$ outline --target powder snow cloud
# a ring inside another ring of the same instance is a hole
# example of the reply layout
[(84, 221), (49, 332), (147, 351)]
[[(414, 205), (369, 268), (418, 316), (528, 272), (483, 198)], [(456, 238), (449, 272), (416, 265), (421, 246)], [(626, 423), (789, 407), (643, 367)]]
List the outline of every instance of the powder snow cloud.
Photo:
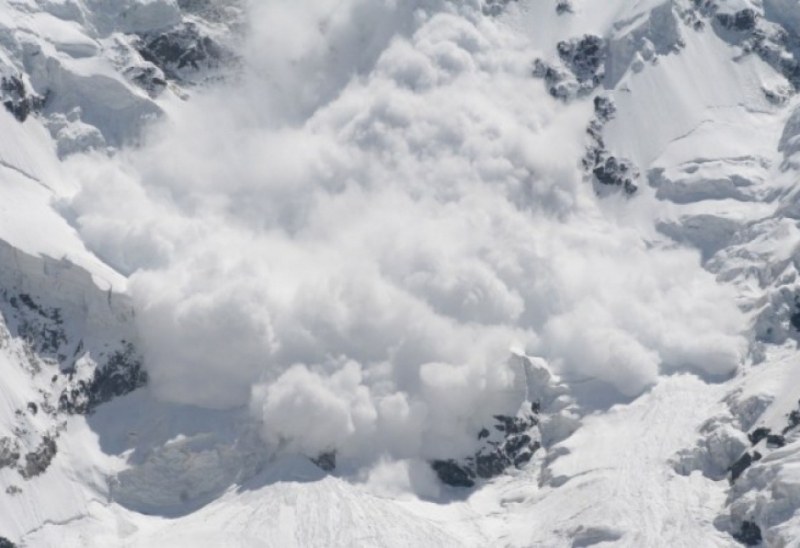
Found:
[(121, 153), (98, 171), (98, 157), (72, 158), (70, 169), (83, 188), (70, 204), (83, 238), (106, 260), (128, 274), (154, 391), (163, 399), (211, 407), (249, 406), (261, 421), (267, 442), (310, 454), (335, 448), (344, 454), (438, 457), (467, 450), (490, 413), (515, 411), (524, 393), (522, 372), (508, 365), (512, 349), (545, 357), (566, 380), (597, 379), (629, 398), (641, 393), (663, 373), (682, 369), (713, 376), (731, 373), (741, 360), (744, 321), (729, 290), (700, 268), (698, 253), (672, 246), (651, 229), (655, 203), (646, 190), (637, 198), (597, 198), (577, 168), (592, 107), (567, 109), (549, 97), (529, 70), (536, 53), (522, 35), (498, 28), (502, 23), (482, 15), (474, 2), (345, 0), (308, 3), (268, 2), (253, 8), (242, 80), (197, 94), (151, 130), (142, 148)]

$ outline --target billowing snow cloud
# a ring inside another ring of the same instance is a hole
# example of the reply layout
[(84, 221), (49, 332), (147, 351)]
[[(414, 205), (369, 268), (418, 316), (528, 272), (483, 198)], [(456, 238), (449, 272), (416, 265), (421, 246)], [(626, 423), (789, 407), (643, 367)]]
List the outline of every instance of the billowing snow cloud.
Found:
[(309, 454), (332, 449), (351, 454), (435, 457), (467, 449), (490, 413), (515, 411), (522, 397), (523, 375), (507, 364), (512, 349), (544, 357), (568, 380), (598, 379), (628, 397), (641, 393), (663, 372), (680, 369), (718, 376), (734, 370), (740, 361), (743, 321), (730, 292), (700, 268), (698, 254), (669, 246), (651, 230), (651, 197), (598, 199), (577, 168), (592, 107), (566, 109), (547, 95), (540, 82), (530, 77), (530, 62), (536, 55), (524, 38), (481, 15), (474, 2), (348, 0), (306, 3), (270, 2), (254, 9), (242, 80), (195, 96), (152, 131), (145, 146), (97, 172), (97, 158), (71, 160), (83, 188), (71, 204), (83, 237), (109, 262), (129, 273), (153, 389), (164, 399), (212, 407), (249, 405), (262, 421), (266, 441)]

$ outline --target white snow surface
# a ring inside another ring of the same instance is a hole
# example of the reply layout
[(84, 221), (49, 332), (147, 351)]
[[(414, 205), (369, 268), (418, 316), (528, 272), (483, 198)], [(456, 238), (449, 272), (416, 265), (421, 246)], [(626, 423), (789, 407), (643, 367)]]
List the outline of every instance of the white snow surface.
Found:
[[(780, 0), (722, 2), (703, 13), (691, 0), (571, 0), (569, 12), (557, 14), (556, 1), (330, 0), (244, 3), (244, 26), (222, 17), (236, 2), (153, 0), (0, 0), (0, 76), (15, 76), (45, 103), (22, 123), (0, 107), (0, 292), (33, 296), (61, 309), (79, 380), (120, 337), (137, 345), (149, 375), (148, 386), (104, 404), (89, 416), (30, 410), (30, 401), (55, 403), (66, 382), (51, 358), (37, 355), (10, 317), (0, 322), (0, 438), (17, 439), (24, 454), (54, 435), (59, 451), (45, 472), (30, 478), (0, 460), (0, 535), (21, 546), (265, 546), (737, 546), (735, 535), (756, 523), (765, 546), (800, 546), (800, 428), (791, 428), (792, 412), (800, 412), (798, 357), (798, 191), (800, 103), (785, 75), (716, 18), (752, 8), (759, 29), (798, 31), (800, 3)], [(155, 67), (139, 53), (137, 39), (188, 22), (240, 48), (235, 75), (197, 87), (173, 80), (159, 93), (138, 86), (130, 75)], [(434, 459), (463, 459), (478, 450), (478, 432), (498, 414), (512, 415), (532, 402), (541, 402), (541, 447), (530, 462), (468, 489), (442, 485), (429, 464)], [(557, 44), (591, 34), (603, 38), (605, 79), (587, 95), (556, 99), (532, 72), (536, 58), (568, 71)], [(635, 195), (601, 187), (583, 167), (596, 96), (612, 100), (617, 112), (600, 127), (605, 150), (631, 162), (640, 174)], [(758, 427), (783, 434), (783, 446), (747, 438)], [(761, 455), (733, 482), (729, 469), (743, 455)], [(338, 467), (328, 474), (309, 460), (334, 451)]]

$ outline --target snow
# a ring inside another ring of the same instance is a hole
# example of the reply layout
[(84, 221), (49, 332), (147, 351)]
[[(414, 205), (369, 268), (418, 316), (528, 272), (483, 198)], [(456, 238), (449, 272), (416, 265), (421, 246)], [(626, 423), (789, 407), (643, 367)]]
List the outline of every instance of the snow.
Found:
[[(0, 290), (34, 295), (65, 310), (69, 348), (90, 348), (76, 363), (77, 378), (92, 369), (101, 349), (125, 335), (145, 353), (151, 386), (115, 399), (87, 417), (31, 412), (27, 403), (57, 397), (67, 380), (51, 380), (54, 364), (35, 356), (9, 316), (0, 325), (0, 437), (15, 436), (28, 452), (57, 432), (58, 453), (46, 473), (25, 480), (13, 467), (0, 468), (0, 534), (24, 546), (731, 546), (744, 521), (758, 524), (767, 546), (794, 546), (800, 530), (800, 432), (787, 429), (783, 448), (747, 439), (758, 426), (781, 433), (798, 404), (797, 329), (798, 242), (796, 161), (797, 99), (769, 100), (764, 91), (785, 89), (789, 83), (770, 64), (709, 25), (693, 27), (689, 0), (572, 0), (572, 13), (557, 15), (553, 2), (519, 0), (494, 19), (481, 13), (479, 1), (271, 3), (252, 7), (240, 79), (189, 91), (172, 81), (160, 95), (134, 85), (129, 69), (154, 68), (136, 51), (134, 33), (156, 33), (186, 20), (224, 34), (227, 18), (209, 21), (174, 0), (0, 2), (0, 74), (20, 74), (27, 90), (48, 97), (43, 109), (22, 123), (0, 110)], [(497, 413), (512, 413), (532, 400), (541, 402), (541, 448), (530, 462), (467, 490), (442, 485), (428, 464), (431, 459), (461, 458), (475, 450), (477, 433)], [(561, 67), (556, 44), (587, 34), (599, 35), (609, 47), (604, 80), (587, 98), (555, 99), (530, 71), (535, 58)], [(601, 127), (603, 147), (640, 169), (637, 194), (599, 197), (580, 167), (596, 94), (613, 99), (617, 113)], [(720, 14), (750, 7), (769, 21), (797, 30), (797, 1), (720, 2)], [(764, 453), (732, 483), (728, 469), (745, 452)], [(335, 450), (338, 468), (326, 474), (308, 459)]]

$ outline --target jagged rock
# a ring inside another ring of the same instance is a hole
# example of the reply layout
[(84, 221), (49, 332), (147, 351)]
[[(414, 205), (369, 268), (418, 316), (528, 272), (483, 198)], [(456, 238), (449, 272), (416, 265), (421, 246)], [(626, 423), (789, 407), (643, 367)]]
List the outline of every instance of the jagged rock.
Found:
[(517, 416), (495, 415), (494, 432), (500, 435), (499, 439), (487, 428), (482, 428), (477, 438), (485, 443), (475, 454), (458, 462), (452, 459), (433, 461), (432, 466), (443, 483), (460, 487), (472, 487), (475, 478), (490, 479), (503, 473), (511, 466), (521, 467), (529, 461), (542, 444), (531, 435), (539, 422), (535, 415), (540, 407), (538, 403), (531, 404), (532, 414)]
[(800, 331), (800, 310), (799, 310), (795, 312), (790, 316), (790, 322), (793, 328), (796, 330)]
[(752, 455), (749, 453), (744, 453), (730, 468), (731, 476), (729, 481), (734, 482), (741, 476), (741, 474), (755, 462), (761, 459), (762, 455), (755, 450)]
[(599, 121), (603, 123), (607, 122), (614, 118), (616, 111), (616, 106), (612, 99), (605, 96), (599, 95), (594, 98), (594, 108), (595, 114)]
[(788, 422), (787, 426), (783, 429), (782, 433), (785, 434), (800, 425), (800, 409), (797, 409), (790, 412), (788, 416)]
[(327, 472), (333, 471), (336, 467), (336, 451), (331, 451), (329, 452), (322, 453), (317, 457), (309, 460), (321, 469)]
[(573, 98), (586, 96), (602, 83), (605, 75), (604, 65), (607, 54), (607, 45), (602, 38), (592, 35), (586, 35), (580, 38), (559, 42), (557, 46), (558, 55), (565, 68), (558, 68), (540, 59), (535, 60), (532, 72), (533, 76), (544, 80), (550, 95), (565, 102)]
[(0, 97), (6, 110), (10, 112), (19, 122), (24, 122), (30, 114), (40, 111), (44, 106), (45, 98), (39, 96), (28, 92), (24, 82), (19, 78), (15, 76), (4, 77), (0, 78)]
[(754, 10), (747, 8), (734, 13), (735, 14), (721, 13), (716, 15), (716, 19), (725, 29), (741, 32), (748, 32), (754, 30), (756, 26), (756, 14)]
[(756, 429), (751, 433), (747, 435), (752, 445), (758, 444), (761, 440), (766, 438), (770, 434), (771, 430), (765, 427), (760, 427)]
[(783, 435), (776, 435), (772, 434), (767, 437), (767, 446), (770, 448), (778, 448), (782, 447), (786, 445), (786, 441)]
[(20, 474), (27, 479), (37, 476), (45, 472), (50, 465), (57, 452), (57, 444), (53, 437), (46, 435), (36, 450), (25, 455), (25, 466), (19, 469)]
[(211, 37), (201, 34), (197, 26), (191, 23), (185, 23), (161, 33), (143, 35), (137, 47), (142, 57), (159, 68), (170, 78), (183, 81), (183, 74), (188, 71), (196, 71), (202, 68), (214, 68), (224, 61), (226, 54), (225, 50), (216, 42)]
[(16, 331), (15, 335), (27, 341), (31, 346), (34, 352), (44, 357), (51, 358), (59, 362), (61, 348), (67, 341), (61, 311), (57, 308), (50, 308), (39, 304), (35, 298), (26, 293), (13, 294), (9, 296), (8, 292), (2, 291), (2, 300), (8, 303), (11, 309), (4, 314), (7, 322), (10, 315), (15, 321)]
[(132, 344), (127, 343), (122, 350), (115, 351), (104, 365), (95, 368), (89, 380), (79, 380), (76, 384), (69, 387), (62, 392), (59, 399), (59, 409), (70, 414), (90, 414), (100, 405), (116, 397), (122, 396), (146, 385), (148, 381), (148, 377), (141, 360)]
[(17, 441), (9, 437), (0, 438), (0, 469), (7, 467), (15, 466), (20, 456), (19, 445)]
[(638, 190), (638, 186), (633, 182), (638, 173), (636, 169), (630, 161), (613, 156), (604, 151), (599, 151), (595, 159), (595, 165), (591, 172), (601, 185), (621, 187), (628, 194), (633, 194)]
[(604, 75), (603, 65), (607, 55), (605, 42), (601, 37), (587, 34), (580, 38), (557, 43), (557, 51), (562, 60), (575, 76), (578, 82), (582, 84), (591, 84), (592, 89), (600, 84)]
[(540, 59), (535, 59), (532, 73), (533, 76), (544, 80), (550, 95), (555, 98), (566, 101), (571, 98), (573, 93), (572, 88), (576, 86), (568, 81), (568, 74), (564, 71), (556, 68), (546, 63)]
[(452, 459), (448, 460), (437, 460), (432, 462), (432, 467), (442, 482), (448, 485), (456, 487), (462, 487), (469, 488), (474, 486), (474, 472), (470, 469), (460, 465)]
[(573, 8), (570, 0), (559, 0), (556, 5), (556, 13), (560, 15), (567, 13), (573, 13)]
[(6, 538), (1, 536), (0, 537), (0, 548), (16, 548), (16, 544), (15, 544)]
[(739, 530), (734, 533), (733, 536), (737, 541), (747, 546), (757, 546), (763, 541), (760, 527), (754, 521), (743, 521)]

